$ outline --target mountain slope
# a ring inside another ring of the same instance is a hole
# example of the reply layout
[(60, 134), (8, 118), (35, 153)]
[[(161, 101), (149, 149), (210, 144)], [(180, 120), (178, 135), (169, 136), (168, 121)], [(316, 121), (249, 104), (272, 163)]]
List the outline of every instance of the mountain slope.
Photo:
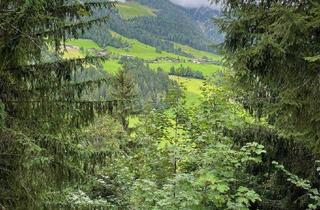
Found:
[[(111, 11), (110, 19), (108, 24), (93, 28), (81, 38), (92, 39), (102, 46), (113, 45), (116, 47), (123, 47), (122, 44), (112, 39), (108, 31), (112, 30), (124, 36), (132, 39), (136, 39), (145, 44), (155, 47), (159, 51), (165, 51), (177, 54), (181, 53), (180, 52), (173, 43), (178, 43), (190, 46), (193, 48), (201, 50), (214, 52), (214, 49), (210, 46), (214, 43), (215, 39), (209, 36), (208, 29), (211, 23), (210, 13), (215, 14), (218, 12), (209, 10), (200, 18), (187, 9), (183, 8), (172, 3), (168, 0), (138, 0), (134, 1), (129, 1), (125, 3), (119, 3), (117, 8)], [(106, 11), (100, 10), (96, 12), (96, 16), (105, 15)], [(180, 54), (183, 56), (188, 56), (185, 54)]]
[(221, 32), (220, 34), (218, 27), (214, 24), (213, 19), (220, 16), (220, 12), (217, 10), (212, 8), (206, 7), (203, 7), (199, 8), (193, 8), (189, 9), (184, 7), (184, 11), (192, 17), (194, 21), (196, 21), (200, 28), (207, 38), (216, 44), (223, 42), (224, 37), (223, 36)]
[(198, 49), (205, 50), (209, 50), (211, 49), (207, 46), (211, 44), (209, 38), (208, 40), (206, 36), (198, 23), (193, 16), (187, 13), (185, 9), (170, 2), (166, 0), (161, 1), (157, 0), (138, 0), (138, 2), (149, 7), (157, 9), (157, 17), (151, 18), (146, 17), (137, 19), (136, 18), (135, 23), (138, 27), (138, 28), (151, 33), (163, 39), (180, 43), (188, 45)]
[(122, 18), (127, 19), (143, 16), (155, 16), (155, 10), (152, 9), (152, 8), (144, 6), (136, 2), (129, 2), (123, 3), (119, 2), (117, 5), (118, 10), (119, 8), (119, 13)]

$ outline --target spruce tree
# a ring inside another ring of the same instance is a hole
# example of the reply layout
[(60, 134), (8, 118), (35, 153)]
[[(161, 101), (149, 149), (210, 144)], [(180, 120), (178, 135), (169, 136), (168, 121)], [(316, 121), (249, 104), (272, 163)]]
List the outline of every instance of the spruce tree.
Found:
[(283, 1), (277, 0), (249, 1), (220, 0), (224, 11), (224, 16), (217, 20), (221, 29), (225, 34), (225, 41), (222, 46), (227, 62), (235, 74), (235, 80), (243, 102), (250, 111), (260, 119), (266, 119), (286, 136), (294, 136), (305, 141), (316, 153), (320, 154), (320, 114), (319, 110), (320, 98), (319, 83), (320, 45), (320, 5), (318, 1), (303, 1), (299, 0)]
[[(243, 137), (251, 141), (250, 135), (259, 141), (267, 147), (267, 155), (270, 160), (276, 160), (283, 163), (285, 167), (299, 176), (310, 179), (315, 187), (319, 187), (318, 177), (315, 177), (314, 160), (319, 159), (320, 151), (319, 142), (320, 131), (319, 110), (320, 98), (319, 83), (320, 26), (319, 22), (320, 16), (320, 5), (318, 1), (308, 0), (304, 1), (298, 0), (283, 1), (277, 0), (248, 1), (224, 0), (222, 6), (225, 14), (217, 22), (225, 35), (225, 40), (222, 46), (227, 64), (234, 74), (235, 88), (238, 92), (239, 99), (251, 113), (264, 123), (260, 126), (241, 130)], [(272, 166), (267, 163), (263, 168), (259, 169), (259, 179), (264, 176), (266, 169), (270, 174), (268, 178), (263, 178), (257, 183), (255, 188), (263, 198), (258, 208), (265, 209), (307, 209), (309, 201), (306, 191), (301, 191), (301, 185), (291, 186), (282, 175), (270, 173)], [(272, 184), (272, 189), (266, 193), (264, 189)], [(240, 143), (239, 138), (235, 136), (235, 142)]]
[(130, 115), (132, 115), (136, 113), (135, 107), (137, 99), (137, 96), (134, 83), (133, 82), (128, 73), (129, 68), (128, 65), (124, 65), (123, 68), (118, 71), (114, 79), (114, 81), (112, 87), (112, 97), (117, 101), (116, 112), (118, 118), (124, 130), (127, 130), (129, 126), (129, 119)]
[[(0, 123), (0, 157), (0, 206), (6, 209), (68, 209), (75, 204), (63, 193), (77, 189), (87, 182), (89, 177), (95, 175), (85, 170), (90, 161), (96, 162), (96, 154), (79, 146), (80, 139), (77, 135), (77, 129), (93, 120), (97, 113), (101, 113), (109, 108), (115, 102), (97, 101), (83, 101), (82, 94), (89, 88), (100, 84), (105, 80), (78, 82), (74, 81), (75, 73), (88, 64), (95, 64), (106, 59), (106, 57), (100, 57), (88, 56), (83, 58), (66, 60), (62, 59), (65, 43), (68, 38), (77, 38), (79, 34), (95, 24), (104, 24), (108, 18), (108, 9), (114, 6), (114, 2), (104, 1), (42, 0), (1, 0), (0, 5)], [(92, 15), (96, 9), (103, 10), (105, 15), (97, 17)], [(49, 52), (55, 59), (45, 60), (43, 55)]]

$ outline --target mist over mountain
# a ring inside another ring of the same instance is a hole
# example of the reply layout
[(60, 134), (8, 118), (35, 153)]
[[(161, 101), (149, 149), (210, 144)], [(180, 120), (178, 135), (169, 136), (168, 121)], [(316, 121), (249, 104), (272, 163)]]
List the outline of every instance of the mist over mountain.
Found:
[(193, 8), (208, 7), (212, 6), (209, 2), (208, 0), (169, 0), (175, 4), (179, 5), (183, 7), (189, 8)]
[(195, 21), (201, 29), (202, 31), (209, 40), (215, 43), (219, 43), (223, 42), (224, 38), (223, 34), (220, 32), (218, 28), (214, 23), (213, 19), (218, 17), (222, 14), (221, 13), (218, 9), (215, 9), (211, 7), (202, 7), (198, 8), (185, 8), (185, 12), (193, 18), (193, 21)]

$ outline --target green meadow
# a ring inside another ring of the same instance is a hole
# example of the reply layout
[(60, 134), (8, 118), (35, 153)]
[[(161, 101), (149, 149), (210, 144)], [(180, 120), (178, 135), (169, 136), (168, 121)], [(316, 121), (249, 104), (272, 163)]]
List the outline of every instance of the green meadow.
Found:
[[(131, 56), (139, 58), (146, 60), (152, 60), (162, 58), (169, 58), (180, 59), (180, 60), (192, 63), (190, 58), (172, 53), (166, 52), (165, 51), (159, 52), (156, 51), (156, 48), (153, 47), (140, 42), (134, 39), (130, 39), (123, 36), (115, 32), (111, 32), (112, 36), (119, 38), (123, 41), (127, 42), (131, 46), (127, 48), (116, 48), (111, 46), (107, 47), (107, 51), (112, 55), (117, 56)], [(204, 57), (206, 57), (216, 61), (220, 61), (221, 57), (210, 52), (200, 51), (184, 45), (176, 44), (177, 48), (181, 48), (185, 52), (190, 53), (197, 59), (201, 59)], [(73, 39), (68, 41), (67, 45), (77, 46), (87, 50), (92, 49), (102, 50), (102, 48), (97, 45), (94, 41), (85, 39), (76, 39), (78, 40)], [(161, 62), (167, 65), (165, 61)], [(206, 65), (205, 63), (201, 65)]]
[(174, 44), (175, 48), (181, 48), (181, 50), (187, 53), (193, 54), (192, 55), (196, 58), (202, 58), (206, 57), (213, 60), (217, 61), (221, 61), (222, 59), (222, 57), (218, 55), (208, 52), (198, 50), (193, 48), (189, 46), (176, 43)]
[(107, 60), (107, 61), (103, 63), (103, 66), (106, 71), (110, 73), (116, 73), (121, 67), (121, 65), (117, 62), (119, 61), (114, 59), (111, 59)]
[(199, 100), (202, 96), (202, 92), (201, 87), (203, 86), (204, 82), (204, 80), (195, 79), (191, 78), (187, 78), (176, 76), (170, 76), (170, 78), (178, 82), (183, 89), (184, 87), (185, 91), (186, 100), (188, 104), (189, 105), (198, 104), (199, 102)]
[(121, 48), (107, 47), (107, 50), (112, 54), (118, 56), (122, 56), (124, 55), (131, 56), (139, 58), (146, 60), (153, 60), (159, 58), (167, 58), (184, 59), (186, 60), (190, 58), (188, 58), (183, 56), (177, 55), (173, 53), (169, 53), (164, 51), (160, 53), (155, 50), (157, 49), (153, 47), (140, 42), (135, 39), (133, 39), (127, 38), (115, 32), (111, 32), (112, 36), (119, 38), (123, 41), (127, 42), (130, 46), (129, 48)]
[(144, 6), (136, 2), (128, 2), (124, 3), (119, 3), (118, 2), (117, 7), (119, 10), (120, 16), (125, 19), (130, 19), (135, 17), (146, 16), (155, 16), (156, 14), (155, 15), (156, 10), (153, 9), (146, 6)]
[(94, 49), (101, 50), (101, 49), (98, 44), (91, 40), (87, 39), (71, 39), (73, 40), (68, 40), (67, 44), (70, 45), (79, 47), (83, 47), (85, 49)]
[[(121, 38), (121, 40), (128, 42), (130, 46), (129, 48), (117, 48), (109, 46), (106, 49), (110, 55), (110, 59), (103, 63), (103, 66), (106, 71), (110, 73), (116, 73), (121, 66), (118, 62), (118, 59), (122, 56), (131, 56), (146, 60), (152, 69), (162, 68), (164, 71), (169, 72), (171, 67), (179, 68), (180, 67), (189, 67), (195, 71), (200, 71), (206, 76), (210, 76), (218, 71), (222, 70), (224, 68), (219, 65), (211, 63), (201, 63), (193, 62), (190, 58), (166, 52), (157, 53), (154, 47), (144, 44), (134, 39), (130, 39), (111, 31), (113, 37)], [(74, 39), (67, 42), (68, 49), (64, 56), (67, 58), (83, 57), (84, 53), (94, 49), (97, 50), (104, 50), (93, 41), (86, 39)], [(189, 104), (193, 104), (198, 102), (201, 95), (201, 87), (203, 84), (203, 80), (173, 76), (170, 77), (180, 83), (186, 90), (186, 99)], [(177, 48), (181, 48), (184, 52), (191, 53), (196, 59), (200, 59), (204, 57), (217, 61), (221, 60), (220, 56), (208, 52), (200, 51), (184, 45), (176, 44)], [(176, 63), (169, 58), (176, 59), (180, 59)], [(85, 50), (82, 53), (80, 49)], [(158, 62), (153, 60), (158, 59)]]

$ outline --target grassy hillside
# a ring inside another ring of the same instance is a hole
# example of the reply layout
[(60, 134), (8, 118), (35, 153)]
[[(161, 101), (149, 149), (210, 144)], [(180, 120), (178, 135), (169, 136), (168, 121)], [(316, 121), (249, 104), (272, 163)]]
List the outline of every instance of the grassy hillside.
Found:
[[(123, 36), (114, 32), (111, 32), (112, 36), (119, 38), (124, 42), (126, 42), (131, 46), (128, 48), (115, 48), (110, 46), (106, 48), (111, 54), (117, 56), (121, 56), (125, 55), (137, 57), (146, 60), (153, 60), (159, 58), (170, 58), (179, 59), (185, 62), (192, 63), (192, 59), (184, 56), (173, 54), (175, 53), (170, 53), (163, 51), (161, 53), (156, 51), (156, 48), (150, 46), (142, 43), (134, 39), (130, 39)], [(177, 48), (181, 48), (184, 52), (192, 54), (196, 59), (201, 59), (205, 57), (215, 61), (220, 61), (221, 57), (212, 53), (197, 50), (185, 45), (175, 44)], [(66, 43), (69, 45), (76, 46), (80, 48), (81, 47), (85, 49), (93, 49), (102, 50), (94, 41), (85, 39), (79, 39), (75, 40), (71, 40)], [(168, 67), (165, 64), (164, 67)]]
[[(125, 49), (121, 48), (108, 47), (106, 48), (110, 55), (110, 59), (103, 64), (104, 69), (109, 72), (114, 73), (122, 66), (118, 63), (118, 59), (122, 56), (131, 56), (140, 58), (150, 62), (149, 65), (153, 69), (161, 68), (168, 73), (173, 65), (176, 68), (183, 66), (192, 68), (193, 70), (202, 72), (205, 76), (209, 76), (223, 68), (222, 66), (211, 63), (196, 63), (192, 61), (194, 59), (166, 52), (157, 53), (155, 48), (140, 42), (134, 39), (129, 39), (114, 32), (112, 32), (112, 36), (119, 38), (123, 41), (129, 43), (130, 47)], [(94, 41), (85, 39), (79, 39), (75, 40), (70, 40), (67, 42), (68, 50), (65, 55), (67, 58), (83, 56), (85, 52), (89, 52), (94, 50), (104, 50), (95, 43)], [(201, 91), (200, 89), (203, 83), (203, 80), (173, 76), (171, 78), (182, 84), (186, 89), (186, 95), (188, 103), (192, 104), (197, 102), (201, 96)], [(201, 59), (204, 57), (217, 61), (222, 60), (219, 56), (206, 52), (200, 51), (184, 45), (177, 44), (175, 45), (184, 51), (192, 54), (197, 59)], [(154, 61), (159, 58), (161, 60)], [(171, 59), (178, 59), (175, 61)], [(80, 49), (83, 49), (82, 53)]]
[(119, 10), (120, 16), (125, 19), (128, 19), (141, 16), (155, 16), (155, 10), (149, 7), (145, 6), (142, 5), (136, 2), (127, 2), (125, 3), (119, 3), (118, 2), (117, 7)]
[(130, 39), (123, 36), (117, 33), (113, 32), (111, 32), (112, 36), (119, 38), (123, 41), (129, 43), (130, 47), (126, 49), (121, 48), (107, 47), (108, 51), (115, 55), (121, 56), (123, 55), (127, 55), (136, 57), (147, 60), (150, 60), (158, 58), (163, 58), (167, 57), (179, 59), (189, 59), (186, 57), (180, 56), (172, 53), (164, 52), (158, 53), (160, 52), (156, 52), (156, 48), (153, 47), (142, 43), (138, 41), (135, 39)]
[(121, 66), (118, 62), (118, 60), (114, 59), (110, 59), (104, 63), (103, 66), (106, 71), (110, 73), (116, 73), (121, 67)]
[(86, 39), (74, 39), (70, 40), (66, 43), (69, 45), (80, 47), (83, 47), (85, 49), (101, 49), (94, 41)]
[(199, 103), (199, 99), (201, 98), (201, 92), (202, 94), (201, 88), (205, 82), (202, 80), (190, 78), (186, 78), (177, 76), (170, 76), (170, 78), (178, 82), (181, 86), (185, 88), (186, 99), (189, 105), (195, 104)]
[(219, 56), (215, 54), (204, 51), (201, 51), (193, 48), (189, 46), (176, 43), (175, 44), (175, 48), (181, 48), (184, 52), (192, 54), (194, 57), (198, 58), (202, 58), (206, 57), (213, 60), (217, 61), (221, 61), (221, 56)]
[(102, 50), (94, 41), (86, 39), (73, 39), (67, 41), (66, 52), (64, 53), (64, 57), (67, 58), (77, 58), (84, 57), (84, 53), (80, 50), (81, 48), (85, 50), (93, 49)]
[[(160, 53), (157, 53), (155, 48), (140, 42), (135, 39), (130, 39), (123, 36), (115, 32), (111, 32), (112, 36), (119, 38), (124, 41), (128, 42), (131, 46), (132, 47), (127, 50), (121, 49), (115, 49), (111, 47), (108, 48), (110, 51), (120, 55), (126, 54), (130, 55), (144, 59), (152, 59), (161, 57), (165, 57), (178, 58), (186, 60), (190, 60), (190, 58), (183, 56), (177, 55), (173, 53), (169, 53), (164, 51)], [(205, 57), (215, 61), (221, 61), (221, 56), (209, 52), (197, 50), (191, 47), (184, 45), (175, 43), (175, 48), (180, 48), (184, 52), (191, 54), (197, 59), (202, 59)]]

